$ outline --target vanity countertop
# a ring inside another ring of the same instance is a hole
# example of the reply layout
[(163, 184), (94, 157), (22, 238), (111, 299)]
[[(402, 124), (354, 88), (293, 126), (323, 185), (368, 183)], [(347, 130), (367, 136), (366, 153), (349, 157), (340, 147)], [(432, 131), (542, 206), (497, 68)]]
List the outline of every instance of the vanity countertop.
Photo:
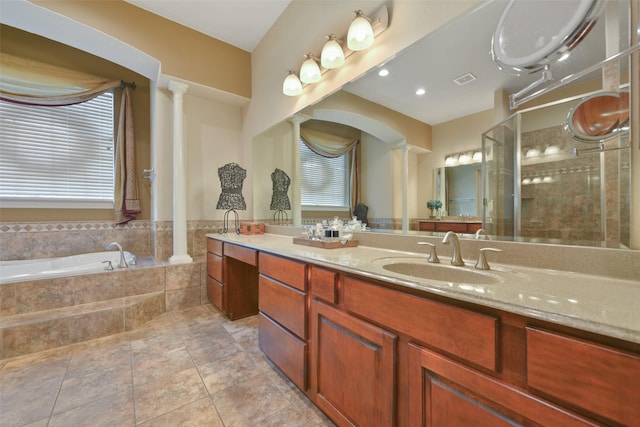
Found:
[[(486, 284), (457, 283), (420, 278), (392, 272), (383, 268), (384, 263), (405, 259), (414, 259), (420, 262), (427, 260), (424, 254), (363, 246), (340, 249), (325, 249), (293, 244), (291, 237), (273, 234), (253, 235), (219, 234), (208, 234), (213, 238), (336, 269), (447, 297), (503, 310), (509, 312), (633, 342), (640, 343), (640, 280), (627, 280), (563, 271), (525, 267), (495, 263), (491, 263), (492, 271), (483, 273), (492, 276), (498, 283)], [(474, 263), (467, 260), (465, 267), (450, 267), (446, 257), (441, 257), (442, 267), (473, 270)]]

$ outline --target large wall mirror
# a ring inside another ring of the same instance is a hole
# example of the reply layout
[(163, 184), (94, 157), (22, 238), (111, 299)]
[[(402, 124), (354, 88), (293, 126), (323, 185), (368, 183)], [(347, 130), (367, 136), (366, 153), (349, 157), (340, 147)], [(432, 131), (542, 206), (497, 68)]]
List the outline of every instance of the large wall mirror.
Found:
[[(487, 130), (511, 132), (513, 148), (501, 156), (511, 156), (509, 169), (493, 164), (499, 172), (509, 178), (509, 184), (493, 187), (503, 199), (489, 200), (482, 192), (482, 179), (463, 178), (455, 184), (469, 202), (463, 209), (444, 208), (450, 215), (487, 220), (487, 207), (505, 209), (506, 202), (521, 209), (508, 219), (489, 227), (496, 238), (526, 240), (523, 229), (547, 230), (546, 237), (530, 236), (535, 242), (607, 246), (605, 235), (587, 238), (565, 230), (552, 232), (553, 218), (565, 214), (557, 209), (543, 213), (539, 208), (546, 202), (526, 195), (542, 188), (530, 186), (526, 180), (542, 164), (544, 156), (534, 160), (521, 151), (530, 145), (543, 152), (551, 144), (543, 141), (552, 132), (562, 133), (562, 155), (584, 161), (587, 155), (596, 158), (600, 152), (584, 153), (586, 143), (571, 137), (564, 129), (569, 112), (584, 99), (598, 93), (638, 90), (630, 86), (628, 56), (577, 78), (569, 84), (559, 85), (558, 81), (594, 66), (619, 52), (629, 49), (629, 0), (610, 0), (603, 2), (597, 20), (565, 59), (549, 66), (554, 78), (544, 84), (558, 87), (516, 108), (510, 108), (508, 96), (534, 84), (540, 77), (540, 73), (516, 75), (499, 70), (489, 54), (493, 32), (509, 0), (489, 0), (467, 12), (314, 105), (307, 107), (289, 120), (278, 124), (254, 139), (254, 219), (274, 223), (274, 212), (269, 209), (272, 192), (271, 174), (277, 167), (293, 177), (298, 173), (296, 128), (311, 120), (342, 124), (359, 130), (361, 145), (361, 202), (367, 205), (372, 231), (419, 233), (418, 223), (430, 216), (425, 203), (431, 199), (442, 199), (445, 186), (437, 186), (438, 172), (446, 176), (445, 158), (452, 154), (475, 151), (481, 148), (484, 136), (504, 136), (487, 134)], [(620, 189), (617, 203), (619, 230), (628, 235), (628, 218), (634, 214), (627, 203), (630, 191), (629, 176), (630, 162), (620, 161), (615, 183)], [(294, 195), (290, 193), (294, 206), (287, 216), (289, 224), (299, 217), (303, 223), (336, 216), (349, 219), (353, 213), (343, 209), (300, 209)], [(591, 174), (589, 188), (601, 206), (608, 188), (592, 183), (601, 178)], [(572, 216), (593, 209), (595, 205), (577, 206), (583, 196), (575, 195)], [(558, 164), (545, 164), (548, 170), (572, 168)], [(598, 222), (606, 222), (609, 214), (598, 211)], [(521, 121), (519, 128), (510, 128), (507, 119)], [(478, 177), (479, 166), (471, 166), (470, 176)], [(383, 68), (390, 72), (385, 78), (378, 74)], [(606, 151), (624, 156), (624, 150)], [(416, 89), (425, 89), (424, 95), (416, 95)], [(573, 148), (584, 152), (575, 158)], [(629, 124), (620, 135), (629, 135)], [(522, 157), (513, 157), (519, 149)], [(627, 247), (621, 240), (618, 247)], [(618, 139), (613, 144), (625, 144)], [(590, 146), (599, 149), (598, 143)]]

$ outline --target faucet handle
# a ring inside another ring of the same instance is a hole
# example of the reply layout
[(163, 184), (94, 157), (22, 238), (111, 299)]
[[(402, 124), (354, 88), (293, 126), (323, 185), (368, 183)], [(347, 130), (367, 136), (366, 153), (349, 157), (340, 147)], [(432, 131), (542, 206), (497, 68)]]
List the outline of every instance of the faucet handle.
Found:
[(428, 262), (433, 263), (440, 263), (440, 261), (438, 257), (435, 244), (428, 242), (424, 242), (422, 241), (417, 243), (419, 245), (425, 245), (429, 247), (430, 249), (429, 257), (428, 258)]
[(113, 266), (111, 261), (107, 260), (108, 261), (102, 261), (103, 264), (108, 264), (105, 266), (105, 270), (114, 270)]
[(478, 260), (475, 266), (476, 269), (485, 270), (490, 270), (490, 267), (486, 259), (486, 252), (502, 252), (502, 250), (500, 249), (486, 247), (488, 248), (481, 248), (479, 254)]

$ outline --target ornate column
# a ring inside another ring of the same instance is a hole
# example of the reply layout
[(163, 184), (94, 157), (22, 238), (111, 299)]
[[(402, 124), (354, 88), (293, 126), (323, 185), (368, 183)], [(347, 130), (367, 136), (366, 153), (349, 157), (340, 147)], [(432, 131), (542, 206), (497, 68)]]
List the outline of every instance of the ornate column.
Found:
[(169, 259), (169, 263), (173, 264), (188, 263), (194, 261), (187, 251), (187, 231), (186, 208), (186, 188), (184, 143), (183, 124), (183, 97), (188, 88), (187, 84), (171, 80), (168, 85), (169, 90), (173, 93), (173, 99), (174, 103), (173, 112), (173, 254)]

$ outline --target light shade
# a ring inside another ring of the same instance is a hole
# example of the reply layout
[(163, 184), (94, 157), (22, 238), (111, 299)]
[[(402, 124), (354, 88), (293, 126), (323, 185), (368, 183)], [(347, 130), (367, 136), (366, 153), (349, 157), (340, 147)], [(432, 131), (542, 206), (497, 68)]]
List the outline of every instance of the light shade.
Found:
[(356, 13), (356, 17), (352, 22), (349, 28), (347, 36), (347, 45), (350, 50), (357, 51), (366, 49), (372, 46), (374, 42), (374, 36), (373, 29), (368, 19), (364, 16), (363, 11), (359, 10)]
[(288, 96), (297, 96), (302, 94), (302, 85), (294, 70), (290, 70), (288, 74), (283, 83), (283, 93)]
[(333, 34), (329, 35), (329, 39), (324, 46), (322, 50), (321, 57), (321, 64), (323, 68), (331, 69), (339, 67), (344, 64), (345, 58), (343, 50), (339, 43)]
[(314, 83), (320, 81), (321, 77), (321, 72), (319, 67), (312, 54), (305, 55), (306, 60), (303, 63), (300, 70), (300, 80), (304, 83)]

